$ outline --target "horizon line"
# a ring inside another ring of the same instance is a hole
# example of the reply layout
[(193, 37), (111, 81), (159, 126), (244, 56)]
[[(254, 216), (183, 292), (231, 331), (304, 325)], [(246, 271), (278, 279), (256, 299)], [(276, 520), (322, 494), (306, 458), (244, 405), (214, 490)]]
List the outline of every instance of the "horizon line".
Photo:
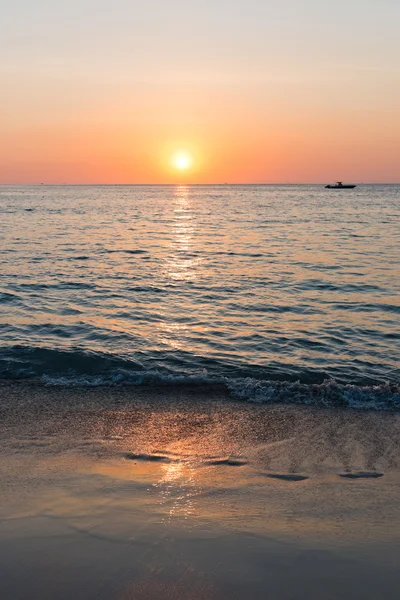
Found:
[[(108, 186), (155, 187), (209, 186), (281, 186), (290, 185), (297, 186), (301, 185), (305, 186), (316, 185), (314, 186), (326, 185), (326, 182), (244, 182), (234, 183), (226, 182), (204, 183), (170, 183), (120, 183), (116, 182), (112, 183), (80, 183), (66, 182), (62, 183), (48, 182), (39, 182), (19, 183), (15, 182), (1, 183), (0, 181), (0, 186), (87, 186)], [(400, 182), (350, 182), (356, 185), (400, 185)]]

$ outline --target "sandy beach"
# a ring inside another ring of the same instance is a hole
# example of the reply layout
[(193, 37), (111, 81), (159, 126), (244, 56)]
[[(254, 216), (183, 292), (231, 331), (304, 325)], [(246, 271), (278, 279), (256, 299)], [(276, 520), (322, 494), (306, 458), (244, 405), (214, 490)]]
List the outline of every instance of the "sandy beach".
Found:
[(201, 599), (321, 598), (394, 599), (400, 595), (398, 546), (400, 517), (397, 496), (399, 477), (397, 460), (400, 441), (400, 419), (396, 413), (320, 409), (291, 406), (262, 406), (231, 401), (222, 390), (202, 390), (118, 387), (86, 388), (64, 388), (18, 383), (1, 385), (1, 476), (0, 596), (12, 599), (44, 598)]

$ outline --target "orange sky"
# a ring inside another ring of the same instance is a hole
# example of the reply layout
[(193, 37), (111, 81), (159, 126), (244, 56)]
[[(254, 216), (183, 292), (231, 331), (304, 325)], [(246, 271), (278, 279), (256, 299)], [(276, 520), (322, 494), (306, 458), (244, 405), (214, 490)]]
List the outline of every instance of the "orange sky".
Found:
[[(117, 0), (112, 13), (106, 2), (98, 2), (93, 23), (92, 2), (72, 0), (68, 7), (48, 10), (48, 3), (23, 0), (10, 10), (0, 28), (0, 72), (2, 92), (0, 96), (0, 183), (105, 183), (322, 182), (334, 180), (400, 182), (400, 67), (400, 42), (393, 19), (400, 15), (397, 3), (387, 0), (380, 4), (354, 0), (358, 12), (339, 0), (334, 13), (323, 9), (324, 2), (305, 0), (302, 13), (294, 0), (259, 7), (257, 2), (240, 0), (204, 0), (203, 6), (171, 0), (168, 13), (161, 1), (151, 0), (145, 5), (137, 0)], [(192, 167), (184, 173), (172, 167), (172, 157), (180, 150), (192, 155)], [(379, 34), (379, 23), (386, 28)]]

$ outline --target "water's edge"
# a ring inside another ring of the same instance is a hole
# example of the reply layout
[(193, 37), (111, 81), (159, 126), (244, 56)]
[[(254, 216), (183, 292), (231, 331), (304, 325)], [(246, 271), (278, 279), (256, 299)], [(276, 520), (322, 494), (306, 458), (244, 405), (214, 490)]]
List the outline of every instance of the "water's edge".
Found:
[(342, 408), (372, 410), (400, 410), (400, 385), (392, 382), (379, 382), (372, 384), (351, 383), (341, 382), (331, 378), (324, 378), (323, 374), (301, 373), (290, 373), (267, 371), (264, 377), (261, 369), (254, 369), (253, 374), (250, 368), (230, 373), (226, 370), (208, 372), (204, 370), (198, 373), (182, 372), (171, 372), (164, 368), (157, 369), (145, 368), (138, 364), (117, 357), (79, 351), (72, 352), (58, 351), (42, 348), (13, 347), (3, 350), (0, 354), (0, 381), (7, 382), (34, 383), (46, 386), (77, 387), (130, 386), (177, 389), (208, 390), (220, 389), (228, 394), (231, 398), (261, 404), (288, 404), (335, 408)]

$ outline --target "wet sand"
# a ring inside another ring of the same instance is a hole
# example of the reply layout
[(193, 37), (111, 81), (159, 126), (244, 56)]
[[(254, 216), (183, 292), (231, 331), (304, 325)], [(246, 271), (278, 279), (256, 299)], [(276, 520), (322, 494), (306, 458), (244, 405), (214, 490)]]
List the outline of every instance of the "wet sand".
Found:
[(180, 388), (57, 388), (23, 383), (0, 385), (1, 451), (0, 476), (2, 499), (0, 510), (0, 598), (15, 599), (50, 598), (179, 600), (200, 599), (393, 599), (400, 597), (399, 560), (400, 509), (398, 505), (400, 441), (400, 416), (396, 413), (362, 412), (286, 406), (263, 406), (232, 401), (221, 389), (209, 391)]

